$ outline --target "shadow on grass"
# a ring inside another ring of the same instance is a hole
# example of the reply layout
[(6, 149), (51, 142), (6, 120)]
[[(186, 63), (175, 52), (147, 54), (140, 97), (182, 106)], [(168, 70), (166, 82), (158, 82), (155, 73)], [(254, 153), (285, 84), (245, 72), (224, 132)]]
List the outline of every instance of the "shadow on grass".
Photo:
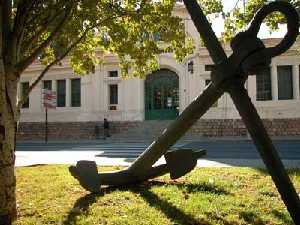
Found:
[(248, 212), (242, 211), (244, 212), (240, 212), (239, 216), (248, 224), (259, 225), (265, 225), (266, 223), (254, 213), (252, 212)]
[(44, 166), (48, 166), (48, 164), (32, 164), (34, 165), (30, 165), (22, 166), (26, 168), (26, 167), (29, 168), (40, 167)]
[(68, 214), (67, 217), (63, 223), (65, 225), (69, 225), (76, 224), (77, 217), (87, 212), (90, 206), (96, 202), (98, 197), (104, 196), (105, 194), (109, 194), (117, 190), (131, 191), (132, 192), (138, 194), (153, 207), (159, 210), (167, 216), (174, 224), (187, 225), (212, 225), (210, 222), (203, 219), (197, 219), (178, 208), (167, 201), (160, 198), (154, 193), (150, 191), (151, 187), (156, 186), (177, 186), (179, 190), (184, 190), (189, 193), (200, 192), (209, 192), (213, 194), (220, 195), (226, 195), (231, 194), (220, 187), (210, 184), (195, 184), (182, 182), (172, 181), (152, 180), (150, 181), (144, 182), (138, 185), (130, 185), (124, 186), (120, 188), (114, 187), (103, 188), (100, 193), (94, 194), (90, 193), (78, 199), (75, 203), (73, 207)]
[(240, 225), (240, 223), (233, 221), (230, 222), (226, 220), (221, 216), (214, 212), (205, 212), (205, 214), (207, 217), (216, 221), (218, 221), (218, 225), (220, 221), (221, 224), (228, 225)]
[(63, 222), (63, 225), (69, 225), (76, 224), (77, 218), (77, 216), (86, 213), (90, 206), (96, 202), (97, 198), (104, 195), (103, 193), (96, 193), (98, 194), (92, 193), (90, 193), (78, 199), (75, 203), (73, 207), (70, 211), (67, 217)]
[(227, 191), (223, 188), (214, 184), (206, 183), (205, 182), (201, 183), (192, 183), (173, 181), (165, 181), (157, 179), (156, 180), (152, 180), (148, 182), (144, 183), (144, 185), (153, 186), (169, 186), (176, 185), (179, 190), (183, 190), (187, 192), (187, 193), (206, 192), (217, 195), (231, 195), (231, 193)]
[(271, 213), (278, 219), (279, 219), (279, 220), (284, 222), (284, 224), (293, 224), (292, 219), (291, 221), (291, 217), (290, 217), (286, 214), (283, 213), (279, 211), (274, 209)]
[(211, 225), (213, 224), (204, 219), (197, 219), (190, 215), (184, 212), (180, 209), (173, 205), (167, 201), (160, 198), (157, 195), (146, 188), (145, 189), (139, 188), (138, 188), (131, 190), (135, 193), (139, 194), (143, 199), (147, 201), (150, 206), (155, 208), (155, 209), (159, 210), (167, 217), (171, 220), (173, 224), (188, 225)]

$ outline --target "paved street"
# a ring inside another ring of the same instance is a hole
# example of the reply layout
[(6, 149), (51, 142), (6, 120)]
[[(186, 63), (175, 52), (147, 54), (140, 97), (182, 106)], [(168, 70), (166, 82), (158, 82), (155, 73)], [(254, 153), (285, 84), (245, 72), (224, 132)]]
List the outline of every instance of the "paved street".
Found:
[[(51, 142), (47, 144), (40, 142), (17, 142), (17, 154), (16, 166), (23, 166), (35, 164), (49, 164), (53, 163), (64, 164), (73, 164), (80, 160), (91, 160), (95, 161), (100, 165), (128, 165), (133, 162), (136, 157), (141, 154), (150, 143), (111, 143), (108, 141), (86, 141), (82, 142)], [(248, 140), (240, 140), (208, 140), (178, 143), (173, 147), (190, 147), (198, 149), (206, 149), (207, 153), (206, 158), (198, 160), (198, 166), (246, 166), (263, 167), (263, 164), (252, 142)], [(300, 140), (276, 140), (274, 143), (284, 163), (287, 167), (300, 167)], [(163, 158), (157, 163), (164, 163)]]

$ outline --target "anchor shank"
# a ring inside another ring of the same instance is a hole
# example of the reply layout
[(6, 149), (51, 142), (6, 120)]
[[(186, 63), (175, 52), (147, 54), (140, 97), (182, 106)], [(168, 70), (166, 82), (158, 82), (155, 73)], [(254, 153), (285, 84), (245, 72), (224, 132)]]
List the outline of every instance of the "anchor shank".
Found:
[(247, 91), (243, 86), (242, 82), (237, 82), (230, 87), (229, 91), (230, 95), (246, 126), (269, 172), (291, 216), (296, 224), (300, 224), (300, 202), (299, 197), (293, 185), (275, 148), (257, 112), (248, 95)]
[(185, 134), (190, 127), (204, 114), (205, 114), (210, 107), (223, 95), (223, 91), (219, 91), (215, 88), (213, 84), (210, 84), (199, 97), (198, 97), (183, 111), (177, 119), (168, 126), (166, 130), (163, 131), (162, 135), (147, 148), (134, 162), (128, 169), (130, 172), (136, 176), (142, 176), (146, 170), (148, 170), (161, 156), (165, 154), (170, 147), (181, 137)]
[(216, 65), (217, 65), (223, 62), (227, 59), (227, 57), (219, 41), (211, 27), (211, 26), (206, 17), (203, 11), (197, 2), (198, 1), (192, 0), (183, 0), (186, 7), (189, 13), (190, 14), (195, 26), (200, 34), (201, 37), (212, 59)]
[(127, 185), (137, 183), (151, 179), (161, 176), (170, 172), (170, 170), (167, 165), (168, 164), (164, 164), (153, 167), (146, 171), (143, 171), (143, 176), (138, 177), (132, 176), (134, 175), (127, 170), (123, 170), (115, 172), (101, 173), (98, 174), (97, 179), (99, 181), (99, 185), (116, 186)]

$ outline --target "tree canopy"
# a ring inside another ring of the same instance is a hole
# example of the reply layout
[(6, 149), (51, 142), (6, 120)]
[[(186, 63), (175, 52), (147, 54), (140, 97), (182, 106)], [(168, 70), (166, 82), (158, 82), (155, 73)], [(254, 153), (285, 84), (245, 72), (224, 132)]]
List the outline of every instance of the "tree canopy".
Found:
[[(178, 61), (183, 59), (186, 54), (191, 53), (193, 45), (192, 40), (186, 37), (184, 26), (180, 18), (173, 16), (172, 11), (176, 1), (172, 0), (155, 1), (141, 0), (104, 0), (100, 1), (90, 0), (75, 0), (71, 1), (57, 0), (20, 0), (16, 1), (7, 1), (7, 5), (3, 9), (6, 14), (10, 14), (7, 24), (7, 30), (2, 30), (10, 36), (7, 49), (13, 56), (13, 64), (18, 72), (23, 72), (36, 58), (46, 65), (54, 64), (67, 55), (70, 57), (70, 62), (76, 74), (86, 74), (93, 70), (95, 65), (101, 62), (98, 52), (107, 51), (117, 54), (124, 72), (131, 68), (135, 76), (143, 76), (150, 70), (157, 69), (157, 54), (165, 52), (173, 52)], [(221, 6), (220, 1), (207, 0), (203, 2), (208, 13), (219, 11)]]
[[(246, 27), (250, 22), (254, 16), (257, 11), (264, 5), (272, 0), (249, 0), (245, 2), (244, 7), (236, 7), (230, 12), (224, 12), (225, 20), (225, 30), (223, 38), (226, 41), (230, 40), (238, 31)], [(271, 32), (279, 29), (279, 24), (285, 23), (285, 19), (281, 13), (275, 12), (268, 16), (264, 21), (269, 28)], [(300, 14), (300, 0), (284, 0), (287, 2), (291, 3), (296, 9)]]
[[(162, 0), (158, 1), (142, 0), (75, 0), (71, 1), (59, 0), (16, 0), (6, 2), (2, 9), (4, 17), (3, 22), (3, 32), (7, 38), (7, 47), (6, 51), (10, 52), (15, 69), (19, 72), (23, 72), (36, 58), (46, 65), (52, 65), (57, 63), (68, 54), (71, 65), (76, 74), (86, 74), (94, 70), (95, 65), (101, 62), (100, 52), (108, 51), (116, 54), (120, 58), (122, 71), (125, 75), (130, 68), (135, 76), (144, 76), (150, 71), (158, 68), (157, 55), (164, 52), (173, 52), (176, 59), (181, 60), (188, 54), (192, 52), (193, 42), (186, 34), (181, 19), (173, 15), (172, 11), (176, 0)], [(245, 11), (237, 7), (229, 13), (223, 12), (222, 0), (198, 0), (206, 14), (215, 13), (222, 13), (225, 17), (225, 28), (224, 39), (228, 40), (240, 29), (248, 24), (257, 10), (269, 0), (248, 0), (245, 6)], [(279, 13), (266, 19), (267, 24), (273, 29), (278, 28), (278, 22), (285, 22)], [(299, 11), (300, 5), (299, 1), (289, 0)]]

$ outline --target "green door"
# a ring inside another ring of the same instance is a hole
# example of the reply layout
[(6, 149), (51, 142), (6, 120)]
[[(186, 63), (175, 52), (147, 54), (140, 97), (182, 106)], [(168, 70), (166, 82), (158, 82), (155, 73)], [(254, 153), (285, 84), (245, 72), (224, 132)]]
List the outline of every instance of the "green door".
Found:
[(147, 76), (145, 83), (145, 120), (171, 120), (175, 119), (178, 115), (179, 109), (179, 80), (177, 74), (169, 70), (165, 69), (161, 69)]

